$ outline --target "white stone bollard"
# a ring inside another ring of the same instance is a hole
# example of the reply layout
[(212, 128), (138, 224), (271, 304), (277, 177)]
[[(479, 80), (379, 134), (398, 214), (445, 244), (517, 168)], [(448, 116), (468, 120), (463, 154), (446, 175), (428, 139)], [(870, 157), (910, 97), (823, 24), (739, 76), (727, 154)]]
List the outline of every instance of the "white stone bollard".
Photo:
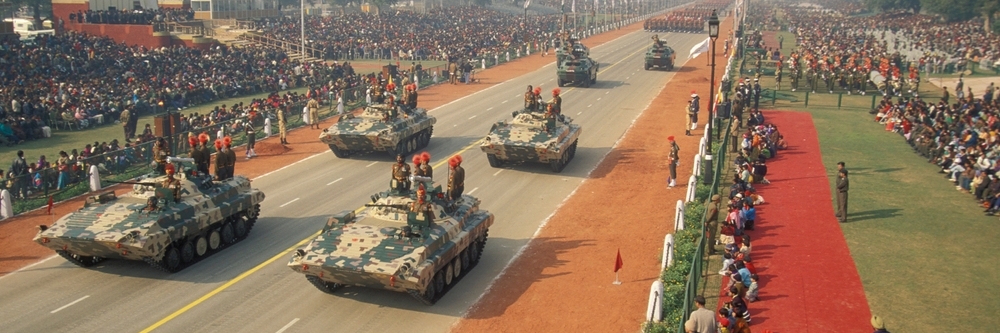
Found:
[(272, 135), (271, 122), (270, 118), (269, 117), (265, 117), (264, 123), (264, 127), (265, 139), (271, 136)]
[(674, 238), (673, 234), (666, 234), (664, 242), (664, 247), (663, 259), (661, 263), (661, 271), (672, 266), (673, 260)]
[(687, 191), (686, 202), (691, 202), (695, 200), (695, 195), (697, 183), (697, 176), (693, 175), (689, 178), (689, 182), (687, 187)]
[(485, 58), (484, 58), (482, 59), (481, 60), (481, 67), (482, 69), (486, 69), (486, 65)]
[(707, 142), (705, 138), (701, 138), (699, 142), (699, 145), (698, 154), (703, 155), (704, 155), (706, 150)]
[(99, 190), (102, 188), (101, 183), (98, 167), (96, 165), (92, 165), (89, 170), (90, 184), (90, 191), (94, 192)]
[(9, 218), (14, 216), (12, 206), (11, 196), (10, 192), (6, 189), (0, 191), (0, 220)]
[(660, 322), (662, 319), (662, 305), (663, 285), (661, 280), (656, 279), (652, 284), (650, 289), (648, 307), (647, 305), (646, 319), (652, 322)]
[(693, 175), (700, 175), (701, 163), (701, 156), (700, 154), (696, 154), (694, 158), (693, 169), (692, 171)]
[(675, 217), (674, 230), (683, 230), (684, 226), (684, 222), (685, 204), (682, 200), (678, 200), (676, 204), (675, 211)]

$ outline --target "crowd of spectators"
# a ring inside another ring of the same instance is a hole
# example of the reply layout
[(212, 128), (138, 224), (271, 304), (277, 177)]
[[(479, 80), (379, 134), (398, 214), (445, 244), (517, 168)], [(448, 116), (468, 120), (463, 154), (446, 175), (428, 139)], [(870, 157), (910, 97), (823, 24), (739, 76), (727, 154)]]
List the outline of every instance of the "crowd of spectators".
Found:
[[(524, 16), (509, 14), (476, 6), (437, 8), (424, 13), (401, 11), (374, 15), (359, 13), (341, 16), (309, 17), (306, 22), (307, 47), (321, 49), (325, 59), (347, 59), (366, 58), (410, 60), (452, 60), (462, 58), (474, 58), (480, 55), (500, 53), (533, 41), (552, 39), (559, 26), (559, 15), (533, 16), (525, 20)], [(265, 35), (281, 41), (296, 42), (300, 40), (301, 29), (297, 18), (284, 17), (259, 19), (256, 25)]]
[[(961, 75), (955, 86), (942, 88), (942, 97), (936, 100), (925, 100), (918, 94), (919, 72), (939, 72), (949, 59), (961, 67), (962, 62), (976, 62), (989, 63), (1000, 56), (1000, 39), (994, 34), (987, 34), (980, 20), (946, 23), (933, 16), (908, 13), (886, 13), (865, 17), (850, 17), (841, 13), (786, 9), (790, 23), (801, 39), (797, 54), (802, 57), (805, 66), (833, 69), (872, 71), (896, 82), (894, 89), (889, 81), (879, 86), (884, 96), (873, 111), (874, 120), (884, 125), (886, 130), (898, 133), (920, 154), (941, 168), (941, 173), (956, 186), (956, 190), (971, 194), (988, 215), (1000, 213), (1000, 180), (997, 175), (1000, 165), (996, 162), (1000, 155), (1000, 102), (996, 97), (1000, 91), (992, 84), (984, 90), (976, 91), (966, 86)], [(922, 50), (919, 58), (908, 57), (911, 49)], [(903, 80), (911, 83), (910, 87), (898, 88)], [(882, 33), (870, 33), (874, 28), (884, 29)], [(894, 38), (883, 38), (890, 33)]]
[(110, 39), (71, 31), (57, 36), (39, 36), (34, 45), (25, 45), (15, 41), (0, 41), (0, 99), (0, 142), (11, 144), (43, 137), (42, 127), (86, 128), (97, 124), (114, 122), (122, 111), (128, 109), (132, 116), (142, 116), (170, 108), (181, 109), (219, 99), (263, 92), (270, 92), (306, 85), (317, 85), (339, 80), (346, 86), (356, 85), (361, 81), (348, 64), (302, 63), (290, 60), (285, 53), (260, 46), (234, 47), (219, 46), (206, 50), (178, 47), (154, 49), (117, 43)]
[(159, 8), (157, 9), (136, 9), (106, 10), (96, 10), (79, 11), (69, 14), (69, 21), (77, 23), (106, 24), (123, 24), (146, 25), (164, 22), (180, 22), (189, 21), (194, 19), (194, 10), (189, 8), (185, 9), (177, 8)]

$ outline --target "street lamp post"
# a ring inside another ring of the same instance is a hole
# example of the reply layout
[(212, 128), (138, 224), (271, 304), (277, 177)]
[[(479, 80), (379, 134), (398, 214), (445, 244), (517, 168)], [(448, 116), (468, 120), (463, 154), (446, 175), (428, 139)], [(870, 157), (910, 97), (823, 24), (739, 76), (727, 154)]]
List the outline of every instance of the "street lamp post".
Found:
[(705, 154), (706, 158), (705, 172), (705, 176), (703, 180), (705, 184), (712, 184), (713, 179), (712, 160), (712, 129), (715, 122), (716, 101), (715, 100), (715, 69), (716, 63), (715, 59), (716, 41), (719, 35), (719, 27), (720, 21), (714, 9), (708, 21), (709, 36), (711, 40), (711, 50), (710, 54), (711, 60), (711, 72), (710, 81), (708, 117), (707, 127), (706, 150)]

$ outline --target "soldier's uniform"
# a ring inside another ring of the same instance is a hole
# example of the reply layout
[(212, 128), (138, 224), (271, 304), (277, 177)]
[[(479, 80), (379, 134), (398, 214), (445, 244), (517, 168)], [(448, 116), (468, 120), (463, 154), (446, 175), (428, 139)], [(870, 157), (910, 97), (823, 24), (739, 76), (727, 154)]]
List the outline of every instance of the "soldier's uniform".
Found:
[(397, 163), (392, 165), (392, 180), (391, 187), (397, 191), (401, 191), (408, 192), (410, 189), (410, 182), (408, 178), (410, 175), (410, 167), (403, 159), (402, 155), (397, 155)]
[(667, 159), (669, 159), (668, 164), (669, 172), (668, 187), (673, 188), (676, 184), (677, 173), (676, 168), (679, 162), (679, 147), (674, 140), (674, 136), (670, 136), (668, 139), (671, 145), (671, 149)]
[(793, 92), (797, 90), (799, 86), (799, 84), (800, 74), (798, 69), (792, 69), (790, 78), (791, 82), (791, 87)]
[(318, 101), (314, 98), (307, 103), (308, 110), (309, 108), (310, 128), (312, 128), (315, 126), (316, 130), (320, 128), (319, 121), (319, 117), (318, 113), (319, 105)]
[(170, 155), (170, 151), (168, 147), (163, 146), (164, 140), (163, 142), (161, 138), (153, 147), (153, 159), (156, 165), (156, 169), (159, 174), (165, 174), (165, 167), (167, 163), (166, 158)]
[(535, 107), (536, 100), (535, 100), (533, 91), (532, 86), (529, 85), (524, 95), (524, 108), (527, 110), (533, 110)]
[(285, 113), (281, 110), (277, 110), (279, 132), (280, 144), (288, 144), (286, 134), (287, 133)]
[(221, 181), (226, 179), (226, 173), (227, 169), (226, 166), (229, 162), (226, 162), (227, 156), (224, 152), (223, 146), (221, 140), (216, 140), (215, 145), (217, 154), (216, 152), (214, 173), (217, 179)]
[(449, 161), (449, 165), (451, 166), (451, 170), (449, 174), (448, 185), (448, 192), (450, 200), (455, 200), (459, 199), (464, 191), (464, 178), (465, 174), (464, 170), (461, 166), (461, 157), (457, 155), (450, 160)]
[(557, 88), (553, 90), (553, 97), (549, 103), (551, 107), (552, 112), (556, 115), (562, 114), (561, 113), (561, 102), (562, 100), (560, 95), (560, 90)]
[(227, 179), (232, 178), (235, 174), (235, 164), (237, 159), (235, 151), (231, 147), (231, 138), (227, 136), (223, 141), (226, 147), (225, 154), (227, 155), (226, 160), (227, 160), (226, 169), (227, 167), (226, 173)]
[(180, 181), (174, 178), (174, 169), (171, 164), (166, 170), (167, 178), (163, 180), (161, 186), (171, 191), (173, 195), (171, 199), (175, 202), (179, 201), (180, 197), (180, 193), (181, 185)]

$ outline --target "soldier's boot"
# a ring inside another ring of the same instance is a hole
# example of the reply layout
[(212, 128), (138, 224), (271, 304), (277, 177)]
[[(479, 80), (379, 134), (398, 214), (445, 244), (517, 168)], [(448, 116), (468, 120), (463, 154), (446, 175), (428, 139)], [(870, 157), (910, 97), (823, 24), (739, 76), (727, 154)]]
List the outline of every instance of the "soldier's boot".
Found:
[(686, 130), (685, 133), (686, 136), (691, 136), (690, 130)]

